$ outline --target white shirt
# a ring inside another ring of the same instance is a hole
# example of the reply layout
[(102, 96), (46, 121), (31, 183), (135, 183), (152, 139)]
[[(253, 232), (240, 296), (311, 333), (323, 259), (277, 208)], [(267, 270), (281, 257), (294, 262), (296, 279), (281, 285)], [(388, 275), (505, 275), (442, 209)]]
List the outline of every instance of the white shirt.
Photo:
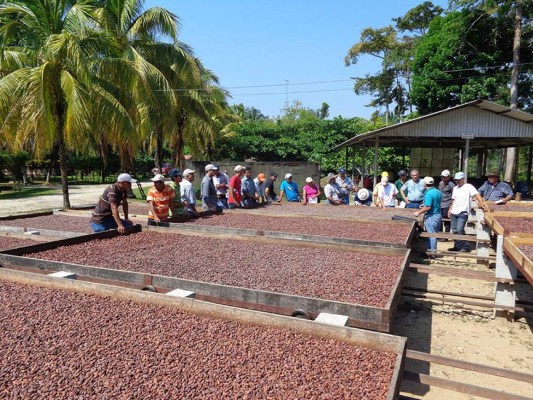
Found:
[(387, 185), (382, 184), (378, 186), (378, 197), (385, 206), (395, 206), (395, 197), (397, 196), (398, 192), (398, 191), (395, 185), (390, 183), (385, 184)]
[(182, 204), (184, 201), (188, 202), (189, 206), (193, 205), (194, 207), (196, 204), (196, 197), (192, 183), (187, 180), (188, 179), (183, 179), (180, 183), (180, 191)]
[(258, 178), (254, 178), (256, 179), (253, 179), (256, 189), (256, 190), (259, 195), (259, 196), (264, 197), (265, 195), (265, 188), (264, 181), (261, 183)]
[(335, 184), (336, 185), (332, 185), (331, 183), (327, 183), (324, 189), (324, 190), (326, 198), (330, 199), (329, 198), (331, 197), (334, 201), (339, 200), (339, 196), (338, 195), (340, 191), (338, 186)]
[(479, 194), (473, 185), (466, 183), (461, 186), (462, 187), (456, 186), (453, 188), (452, 197), (453, 202), (452, 206), (450, 210), (451, 214), (457, 215), (464, 212), (470, 213), (472, 201), (472, 197)]
[(228, 176), (221, 172), (220, 172), (219, 176), (214, 175), (212, 178), (214, 184), (216, 189), (217, 195), (226, 195), (227, 193), (227, 189), (221, 189), (217, 188), (217, 185), (222, 184), (230, 185), (229, 184), (229, 180)]

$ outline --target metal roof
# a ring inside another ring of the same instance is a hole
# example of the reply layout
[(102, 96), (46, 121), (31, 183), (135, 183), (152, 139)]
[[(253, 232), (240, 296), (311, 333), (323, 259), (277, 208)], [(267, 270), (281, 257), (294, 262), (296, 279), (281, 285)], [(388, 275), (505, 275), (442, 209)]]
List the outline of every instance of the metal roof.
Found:
[(467, 103), (376, 130), (356, 136), (332, 148), (334, 150), (354, 145), (362, 145), (373, 146), (377, 137), (380, 146), (387, 147), (464, 147), (466, 137), (470, 137), (470, 148), (491, 148), (510, 147), (533, 144), (533, 115), (522, 111), (512, 110), (508, 107), (484, 100), (476, 100)]

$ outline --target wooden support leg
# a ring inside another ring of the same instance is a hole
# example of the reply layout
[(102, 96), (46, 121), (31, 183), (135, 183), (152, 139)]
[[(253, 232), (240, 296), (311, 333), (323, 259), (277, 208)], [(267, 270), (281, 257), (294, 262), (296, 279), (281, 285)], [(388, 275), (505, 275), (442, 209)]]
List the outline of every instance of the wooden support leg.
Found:
[[(505, 255), (503, 251), (503, 243), (504, 239), (503, 235), (498, 235), (497, 240), (496, 269), (496, 278), (515, 279), (517, 278), (517, 269), (513, 262), (508, 258)], [(501, 305), (514, 307), (516, 303), (516, 291), (513, 283), (501, 283), (497, 282), (495, 289), (495, 305)], [(504, 317), (511, 320), (514, 312), (508, 311), (495, 310), (495, 317)]]

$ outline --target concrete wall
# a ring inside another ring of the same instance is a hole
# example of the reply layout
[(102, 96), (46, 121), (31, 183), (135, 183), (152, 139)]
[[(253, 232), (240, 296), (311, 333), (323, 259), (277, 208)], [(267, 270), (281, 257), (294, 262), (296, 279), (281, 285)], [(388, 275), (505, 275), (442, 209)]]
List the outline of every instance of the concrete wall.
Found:
[[(212, 163), (219, 164), (221, 171), (226, 171), (230, 177), (234, 174), (234, 168), (236, 165), (249, 166), (252, 168), (252, 177), (255, 178), (259, 173), (263, 173), (268, 177), (270, 173), (274, 172), (278, 174), (278, 179), (276, 183), (277, 192), (279, 193), (279, 186), (284, 179), (285, 173), (291, 173), (295, 182), (297, 183), (300, 191), (305, 184), (305, 179), (310, 176), (318, 183), (320, 180), (320, 164), (316, 163), (300, 162), (256, 162), (234, 161), (215, 161)], [(203, 168), (210, 162), (204, 161), (193, 161), (187, 160), (185, 163), (185, 168), (196, 170), (195, 177), (195, 187), (199, 187), (201, 181), (205, 173)]]

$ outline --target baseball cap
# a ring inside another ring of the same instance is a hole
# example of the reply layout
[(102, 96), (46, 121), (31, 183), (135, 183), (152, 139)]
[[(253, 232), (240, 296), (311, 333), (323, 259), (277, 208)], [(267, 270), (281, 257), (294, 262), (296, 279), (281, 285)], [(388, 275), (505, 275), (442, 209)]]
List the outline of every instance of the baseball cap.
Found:
[(425, 184), (429, 185), (433, 185), (434, 184), (434, 180), (433, 177), (427, 176), (423, 178), (423, 180)]
[(263, 173), (259, 173), (257, 177), (261, 183), (262, 182), (265, 180), (265, 174)]
[(207, 164), (205, 167), (205, 172), (207, 172), (215, 169), (214, 165), (212, 164)]
[(117, 182), (126, 182), (135, 183), (138, 181), (134, 179), (132, 179), (131, 175), (130, 175), (126, 173), (121, 173), (117, 178)]
[(441, 173), (441, 176), (444, 177), (449, 177), (451, 175), (450, 171), (446, 169), (447, 170), (443, 170)]
[(344, 168), (340, 168), (338, 171), (338, 173), (346, 173), (346, 169)]
[(364, 188), (360, 189), (359, 189), (357, 193), (357, 196), (359, 200), (364, 201), (368, 199), (370, 194), (368, 190)]
[(272, 172), (271, 171), (270, 176), (277, 177), (278, 177), (278, 174), (276, 172)]
[(307, 182), (305, 183), (308, 183), (313, 182), (313, 178), (311, 177), (307, 177), (305, 181)]
[(164, 175), (160, 174), (157, 174), (150, 180), (154, 182), (160, 181), (164, 181), (165, 179)]
[(190, 174), (193, 174), (195, 171), (196, 170), (186, 169), (183, 172), (183, 176), (185, 176), (185, 177)]
[(463, 179), (465, 178), (465, 174), (462, 172), (457, 172), (454, 177), (454, 180), (458, 180)]
[(384, 171), (381, 173), (382, 178), (383, 177), (388, 177), (389, 176), (388, 172)]
[(170, 178), (179, 177), (183, 176), (182, 175), (181, 171), (180, 171), (177, 169), (172, 169), (168, 174)]
[(239, 172), (245, 169), (242, 165), (238, 165), (234, 168), (234, 172)]
[(286, 175), (285, 173), (285, 179), (288, 179), (292, 177), (292, 174), (291, 173), (287, 173)]
[(406, 176), (407, 174), (406, 170), (400, 170), (399, 173), (400, 176)]

